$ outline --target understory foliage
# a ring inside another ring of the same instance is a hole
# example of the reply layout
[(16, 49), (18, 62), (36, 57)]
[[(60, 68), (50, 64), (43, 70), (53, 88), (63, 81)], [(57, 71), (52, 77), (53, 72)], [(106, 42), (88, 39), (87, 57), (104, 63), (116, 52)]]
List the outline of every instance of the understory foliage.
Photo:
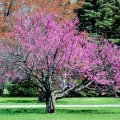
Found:
[[(17, 79), (20, 81), (24, 80), (28, 80), (33, 84), (38, 87), (40, 92), (45, 94), (46, 104), (46, 112), (51, 113), (55, 112), (55, 100), (64, 97), (72, 91), (77, 92), (85, 88), (86, 88), (94, 82), (97, 88), (97, 84), (110, 85), (113, 89), (114, 93), (119, 90), (120, 82), (120, 48), (112, 43), (108, 43), (104, 38), (96, 41), (89, 37), (86, 32), (79, 33), (76, 29), (76, 25), (78, 24), (78, 19), (73, 22), (69, 20), (62, 22), (58, 22), (56, 14), (46, 14), (45, 12), (39, 13), (36, 12), (33, 16), (19, 16), (17, 21), (14, 25), (13, 31), (6, 35), (6, 41), (0, 44), (0, 80), (3, 81), (7, 78), (9, 78), (9, 80), (13, 80)], [(9, 44), (9, 39), (15, 42)], [(106, 91), (101, 90), (102, 93)]]
[(6, 87), (6, 88), (8, 91), (9, 92), (9, 96), (11, 96), (14, 97), (12, 96), (17, 97), (31, 97), (39, 95), (38, 94), (38, 92), (35, 86), (34, 85), (27, 82), (21, 81), (23, 82), (17, 82), (13, 81), (15, 82), (10, 83), (12, 82), (7, 82)]

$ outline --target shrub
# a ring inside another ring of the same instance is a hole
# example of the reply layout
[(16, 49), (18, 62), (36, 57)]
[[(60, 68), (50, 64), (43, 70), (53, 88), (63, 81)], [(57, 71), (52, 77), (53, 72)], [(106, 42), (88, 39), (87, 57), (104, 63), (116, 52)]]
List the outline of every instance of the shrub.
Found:
[(17, 83), (19, 82), (15, 83), (11, 83), (9, 81), (6, 85), (6, 89), (7, 88), (10, 95), (11, 96), (16, 96), (25, 97), (36, 96), (37, 95), (37, 91), (36, 87), (31, 84), (27, 82), (21, 82)]

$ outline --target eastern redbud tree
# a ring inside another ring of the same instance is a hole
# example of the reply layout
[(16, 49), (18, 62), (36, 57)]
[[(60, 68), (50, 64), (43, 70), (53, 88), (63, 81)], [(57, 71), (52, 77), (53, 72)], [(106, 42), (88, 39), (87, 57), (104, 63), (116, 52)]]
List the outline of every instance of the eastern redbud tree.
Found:
[[(45, 94), (46, 106), (46, 113), (55, 113), (55, 100), (64, 97), (72, 91), (77, 92), (84, 88), (89, 86), (93, 82), (97, 83), (102, 84), (112, 85), (117, 91), (119, 87), (120, 75), (120, 51), (118, 47), (111, 43), (106, 42), (105, 40), (97, 42), (93, 40), (85, 32), (79, 33), (76, 29), (77, 19), (73, 22), (69, 20), (59, 23), (57, 20), (57, 16), (53, 14), (46, 14), (45, 12), (41, 13), (36, 13), (32, 16), (19, 16), (17, 21), (14, 26), (14, 28), (7, 36), (8, 42), (1, 43), (0, 55), (0, 59), (1, 77), (3, 81), (5, 76), (12, 80), (28, 80), (38, 87), (41, 92)], [(82, 81), (78, 80), (82, 77)], [(13, 41), (12, 43), (9, 41)]]

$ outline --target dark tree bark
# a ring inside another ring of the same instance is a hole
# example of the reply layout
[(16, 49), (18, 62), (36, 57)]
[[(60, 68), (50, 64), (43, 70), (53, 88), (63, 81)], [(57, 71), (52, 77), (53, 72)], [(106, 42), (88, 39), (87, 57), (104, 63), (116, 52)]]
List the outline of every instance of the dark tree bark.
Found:
[(3, 89), (0, 89), (0, 96), (4, 95), (3, 94)]
[(55, 105), (55, 99), (53, 95), (52, 94), (51, 90), (49, 89), (47, 90), (46, 91), (46, 113), (55, 113), (56, 112)]

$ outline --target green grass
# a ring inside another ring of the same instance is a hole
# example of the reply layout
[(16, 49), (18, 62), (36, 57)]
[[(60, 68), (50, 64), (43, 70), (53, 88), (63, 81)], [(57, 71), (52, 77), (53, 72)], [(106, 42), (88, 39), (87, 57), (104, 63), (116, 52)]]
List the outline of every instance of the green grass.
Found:
[[(120, 108), (57, 108), (57, 112), (54, 114), (46, 114), (45, 108), (1, 108), (0, 111), (0, 120), (38, 120), (76, 120), (120, 120)], [(110, 98), (106, 97), (102, 98), (96, 97), (97, 98), (92, 97), (90, 98), (67, 98), (61, 99), (57, 101), (57, 104), (95, 104), (120, 104), (120, 98)], [(36, 102), (37, 98), (37, 97), (16, 97), (0, 97), (0, 104), (39, 104)]]
[(37, 97), (0, 97), (0, 104), (37, 104)]
[(0, 110), (0, 120), (7, 120), (5, 119), (14, 120), (120, 120), (120, 109), (118, 108), (66, 108), (62, 109), (62, 108), (57, 109), (57, 113), (53, 114), (45, 114), (45, 109), (41, 108), (39, 109), (10, 109), (12, 110), (8, 109), (4, 109)]
[(64, 98), (57, 101), (57, 104), (83, 104), (81, 105), (86, 104), (91, 105), (91, 104), (95, 105), (93, 104), (120, 104), (120, 98), (110, 97), (84, 97), (86, 98), (82, 97), (80, 98)]
[[(108, 97), (87, 97), (89, 98), (85, 97), (86, 98), (82, 97), (80, 98), (65, 98), (57, 100), (57, 104), (63, 104), (67, 105), (72, 104), (78, 105), (77, 104), (85, 105), (84, 104), (92, 105), (91, 104), (95, 105), (93, 104), (120, 104), (120, 98)], [(37, 103), (37, 97), (0, 97), (0, 104), (44, 104), (43, 102), (39, 103)]]

